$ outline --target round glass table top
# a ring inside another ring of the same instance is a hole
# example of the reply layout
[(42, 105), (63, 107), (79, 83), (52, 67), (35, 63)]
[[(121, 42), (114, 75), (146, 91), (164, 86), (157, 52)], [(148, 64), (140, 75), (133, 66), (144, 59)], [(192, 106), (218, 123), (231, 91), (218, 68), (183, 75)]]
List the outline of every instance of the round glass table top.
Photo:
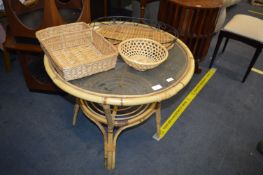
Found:
[(49, 62), (47, 57), (44, 59), (47, 72), (55, 84), (68, 93), (85, 100), (99, 103), (117, 105), (134, 105), (145, 104), (164, 100), (174, 95), (186, 85), (190, 80), (194, 72), (194, 62), (192, 54), (182, 41), (178, 39), (174, 45), (169, 51), (169, 55), (167, 60), (157, 67), (153, 69), (145, 71), (138, 71), (126, 64), (119, 55), (116, 65), (114, 69), (89, 76), (79, 79), (66, 82), (55, 70)]
[(76, 80), (70, 81), (70, 83), (83, 89), (99, 93), (109, 94), (124, 95), (142, 95), (154, 92), (155, 91), (154, 86), (161, 85), (164, 89), (170, 86), (173, 82), (167, 82), (167, 79), (171, 79), (176, 80), (183, 74), (188, 64), (185, 53), (181, 51), (179, 47), (174, 47), (169, 53), (169, 59), (157, 67), (146, 71), (138, 71), (133, 68), (129, 66), (124, 62), (120, 56), (118, 57), (115, 69), (113, 69)]

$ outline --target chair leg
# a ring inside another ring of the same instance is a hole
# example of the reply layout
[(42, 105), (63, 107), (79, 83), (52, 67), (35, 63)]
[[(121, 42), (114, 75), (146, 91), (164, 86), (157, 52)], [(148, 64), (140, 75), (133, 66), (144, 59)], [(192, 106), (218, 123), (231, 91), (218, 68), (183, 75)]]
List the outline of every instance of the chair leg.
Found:
[(104, 0), (104, 15), (105, 17), (108, 16), (108, 0)]
[(140, 18), (144, 18), (145, 9), (146, 1), (144, 0), (140, 0)]
[(262, 154), (263, 156), (263, 140), (262, 140), (258, 142), (257, 147), (258, 152)]
[(9, 52), (5, 49), (3, 51), (4, 67), (6, 72), (9, 72), (11, 69), (11, 65), (10, 56)]
[(224, 35), (221, 31), (218, 37), (218, 40), (213, 54), (212, 59), (210, 63), (209, 68), (211, 68), (212, 67), (217, 54), (220, 46), (223, 38), (224, 36)]
[(229, 40), (229, 38), (226, 38), (223, 48), (222, 52), (223, 54), (225, 50)]
[(259, 56), (262, 50), (262, 48), (257, 48), (253, 57), (245, 74), (242, 80), (242, 83), (244, 83), (246, 79), (252, 68), (257, 60), (257, 59)]

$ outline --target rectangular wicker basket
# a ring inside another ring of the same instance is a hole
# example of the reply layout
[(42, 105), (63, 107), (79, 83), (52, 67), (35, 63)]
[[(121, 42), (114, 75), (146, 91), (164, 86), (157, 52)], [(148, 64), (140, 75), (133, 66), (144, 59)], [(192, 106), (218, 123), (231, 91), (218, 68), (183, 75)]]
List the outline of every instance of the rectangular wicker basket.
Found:
[(57, 72), (66, 80), (71, 80), (80, 78), (94, 74), (99, 72), (106, 71), (115, 67), (118, 53), (117, 49), (101, 35), (92, 30), (88, 24), (81, 22), (74, 23), (68, 24), (52, 27), (47, 28), (36, 32), (36, 36), (40, 43), (42, 48), (47, 56), (50, 60)]

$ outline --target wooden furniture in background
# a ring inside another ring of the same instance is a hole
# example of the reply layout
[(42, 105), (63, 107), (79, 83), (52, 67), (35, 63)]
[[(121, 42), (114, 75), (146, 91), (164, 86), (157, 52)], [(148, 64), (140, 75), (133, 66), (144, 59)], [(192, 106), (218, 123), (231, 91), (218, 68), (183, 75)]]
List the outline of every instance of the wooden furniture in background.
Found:
[(90, 0), (36, 0), (36, 2), (27, 6), (23, 4), (17, 0), (3, 0), (7, 19), (8, 21), (7, 32), (7, 36), (6, 40), (4, 44), (4, 53), (8, 55), (8, 51), (14, 51), (18, 53), (19, 61), (20, 61), (24, 77), (27, 85), (30, 90), (43, 91), (51, 92), (56, 90), (56, 88), (50, 80), (46, 74), (44, 68), (42, 58), (43, 60), (43, 53), (36, 39), (35, 34), (36, 31), (47, 27), (58, 25), (71, 22), (80, 21), (89, 22), (91, 21), (90, 8)]
[(178, 30), (180, 39), (185, 42), (192, 52), (194, 56), (196, 65), (196, 72), (200, 72), (199, 68), (198, 63), (204, 59), (207, 54), (210, 44), (215, 28), (220, 10), (223, 5), (223, 0), (161, 0), (160, 3), (159, 16), (159, 20), (169, 24), (173, 26)]
[(9, 72), (11, 68), (11, 63), (10, 59), (8, 55), (7, 56), (5, 51), (4, 53), (4, 49), (3, 43), (5, 42), (6, 36), (6, 32), (3, 26), (0, 24), (0, 50), (2, 50), (3, 52), (3, 58), (4, 68), (6, 72)]
[(6, 55), (6, 52), (4, 52), (4, 48), (3, 43), (5, 42), (6, 36), (5, 24), (4, 19), (6, 16), (4, 9), (1, 9), (0, 12), (0, 19), (1, 17), (0, 22), (1, 22), (0, 27), (0, 49), (3, 53), (2, 57), (3, 57), (4, 68), (6, 72), (9, 72), (11, 69), (11, 61), (9, 55)]
[(147, 0), (140, 0), (140, 17), (143, 18), (144, 18), (144, 14), (146, 3)]
[(158, 1), (156, 0), (140, 0), (140, 17), (143, 18), (144, 18), (146, 4), (154, 1)]
[(108, 5), (108, 0), (103, 0), (104, 2), (104, 16), (108, 16), (108, 7), (109, 3)]
[[(140, 18), (144, 18), (146, 4), (154, 1), (159, 1), (157, 0), (136, 0), (140, 2)], [(121, 8), (122, 4), (121, 1), (123, 0), (118, 0), (117, 3), (118, 8)], [(103, 1), (107, 1), (109, 0), (105, 0)], [(107, 14), (106, 12), (105, 14)]]

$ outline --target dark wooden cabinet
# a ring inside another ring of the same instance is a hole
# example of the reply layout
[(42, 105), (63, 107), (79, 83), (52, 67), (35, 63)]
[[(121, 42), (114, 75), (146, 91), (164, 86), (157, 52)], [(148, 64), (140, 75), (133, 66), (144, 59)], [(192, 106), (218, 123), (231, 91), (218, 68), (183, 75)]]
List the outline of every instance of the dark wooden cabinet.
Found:
[(196, 73), (199, 69), (198, 63), (204, 59), (207, 54), (210, 44), (215, 28), (218, 18), (220, 10), (223, 5), (223, 0), (160, 0), (159, 20), (169, 24), (173, 26), (178, 30), (179, 34), (179, 38), (189, 47), (193, 54), (195, 59), (196, 65)]

